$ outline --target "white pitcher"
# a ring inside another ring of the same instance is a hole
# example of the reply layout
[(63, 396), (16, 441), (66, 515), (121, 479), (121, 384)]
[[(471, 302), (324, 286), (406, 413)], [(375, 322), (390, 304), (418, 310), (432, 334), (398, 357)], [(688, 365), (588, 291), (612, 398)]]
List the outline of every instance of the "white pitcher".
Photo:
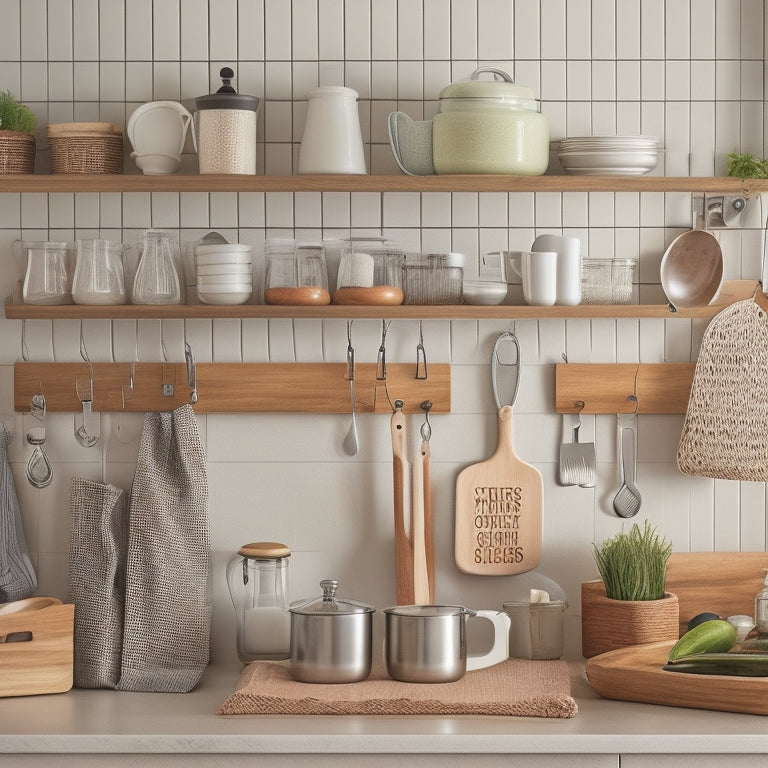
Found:
[[(192, 121), (192, 116), (180, 103), (172, 101), (156, 101), (144, 104), (136, 109), (129, 119), (126, 130), (134, 150), (131, 154), (137, 165), (145, 174), (154, 175), (172, 173), (177, 170), (180, 164), (187, 131)], [(193, 126), (192, 137), (196, 150), (196, 140)]]
[(358, 94), (355, 90), (341, 86), (325, 86), (309, 92), (306, 121), (298, 158), (298, 174), (367, 174), (357, 103)]

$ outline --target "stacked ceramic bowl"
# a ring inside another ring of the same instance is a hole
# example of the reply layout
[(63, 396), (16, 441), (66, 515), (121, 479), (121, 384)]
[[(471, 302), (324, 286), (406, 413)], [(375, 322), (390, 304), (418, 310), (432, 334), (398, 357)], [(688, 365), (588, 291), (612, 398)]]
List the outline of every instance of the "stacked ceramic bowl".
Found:
[(243, 304), (251, 298), (253, 289), (252, 276), (252, 249), (250, 245), (222, 243), (200, 244), (195, 249), (195, 269), (196, 287), (199, 300), (206, 304), (229, 305)]
[(612, 175), (643, 175), (656, 167), (658, 160), (659, 143), (655, 137), (645, 136), (596, 136), (594, 137), (572, 137), (561, 139), (558, 157), (565, 171), (572, 174), (593, 175), (599, 174)]

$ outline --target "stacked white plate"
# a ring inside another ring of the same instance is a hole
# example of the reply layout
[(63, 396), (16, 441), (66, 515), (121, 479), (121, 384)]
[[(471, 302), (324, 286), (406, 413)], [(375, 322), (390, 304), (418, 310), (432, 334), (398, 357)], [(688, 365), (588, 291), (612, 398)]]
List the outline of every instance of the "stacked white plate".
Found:
[(198, 245), (195, 250), (195, 273), (198, 298), (205, 304), (230, 305), (243, 304), (252, 297), (252, 247), (247, 245), (222, 243), (218, 244)]
[(614, 175), (643, 175), (656, 167), (658, 160), (659, 142), (655, 137), (645, 136), (596, 136), (594, 137), (569, 137), (561, 140), (558, 153), (558, 157), (565, 171), (572, 174), (593, 175), (599, 174)]

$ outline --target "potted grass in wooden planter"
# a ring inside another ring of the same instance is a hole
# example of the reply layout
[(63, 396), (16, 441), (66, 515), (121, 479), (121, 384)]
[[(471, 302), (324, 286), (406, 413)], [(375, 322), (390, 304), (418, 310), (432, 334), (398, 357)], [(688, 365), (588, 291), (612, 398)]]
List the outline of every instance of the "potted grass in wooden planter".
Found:
[(612, 650), (638, 644), (677, 639), (679, 635), (679, 609), (677, 596), (665, 591), (667, 561), (671, 553), (671, 544), (659, 536), (646, 520), (643, 530), (635, 523), (628, 533), (621, 532), (598, 547), (593, 545), (593, 553), (602, 581), (582, 583), (582, 654), (587, 658)]
[(35, 116), (27, 106), (19, 103), (9, 90), (0, 91), (0, 174), (10, 174), (33, 173), (34, 169), (36, 143), (33, 133), (36, 126)]

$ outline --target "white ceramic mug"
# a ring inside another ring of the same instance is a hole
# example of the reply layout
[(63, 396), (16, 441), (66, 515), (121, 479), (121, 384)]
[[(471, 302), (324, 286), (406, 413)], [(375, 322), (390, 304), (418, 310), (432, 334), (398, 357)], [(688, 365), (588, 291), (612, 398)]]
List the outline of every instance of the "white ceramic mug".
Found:
[(546, 306), (554, 306), (557, 299), (557, 275), (558, 253), (553, 251), (511, 252), (510, 264), (515, 272), (521, 277), (524, 301), (529, 305)]
[(580, 304), (582, 296), (581, 286), (582, 276), (582, 265), (581, 244), (579, 238), (549, 234), (543, 234), (536, 238), (531, 248), (532, 252), (556, 251), (558, 255), (557, 264), (557, 292), (556, 305), (575, 306)]

